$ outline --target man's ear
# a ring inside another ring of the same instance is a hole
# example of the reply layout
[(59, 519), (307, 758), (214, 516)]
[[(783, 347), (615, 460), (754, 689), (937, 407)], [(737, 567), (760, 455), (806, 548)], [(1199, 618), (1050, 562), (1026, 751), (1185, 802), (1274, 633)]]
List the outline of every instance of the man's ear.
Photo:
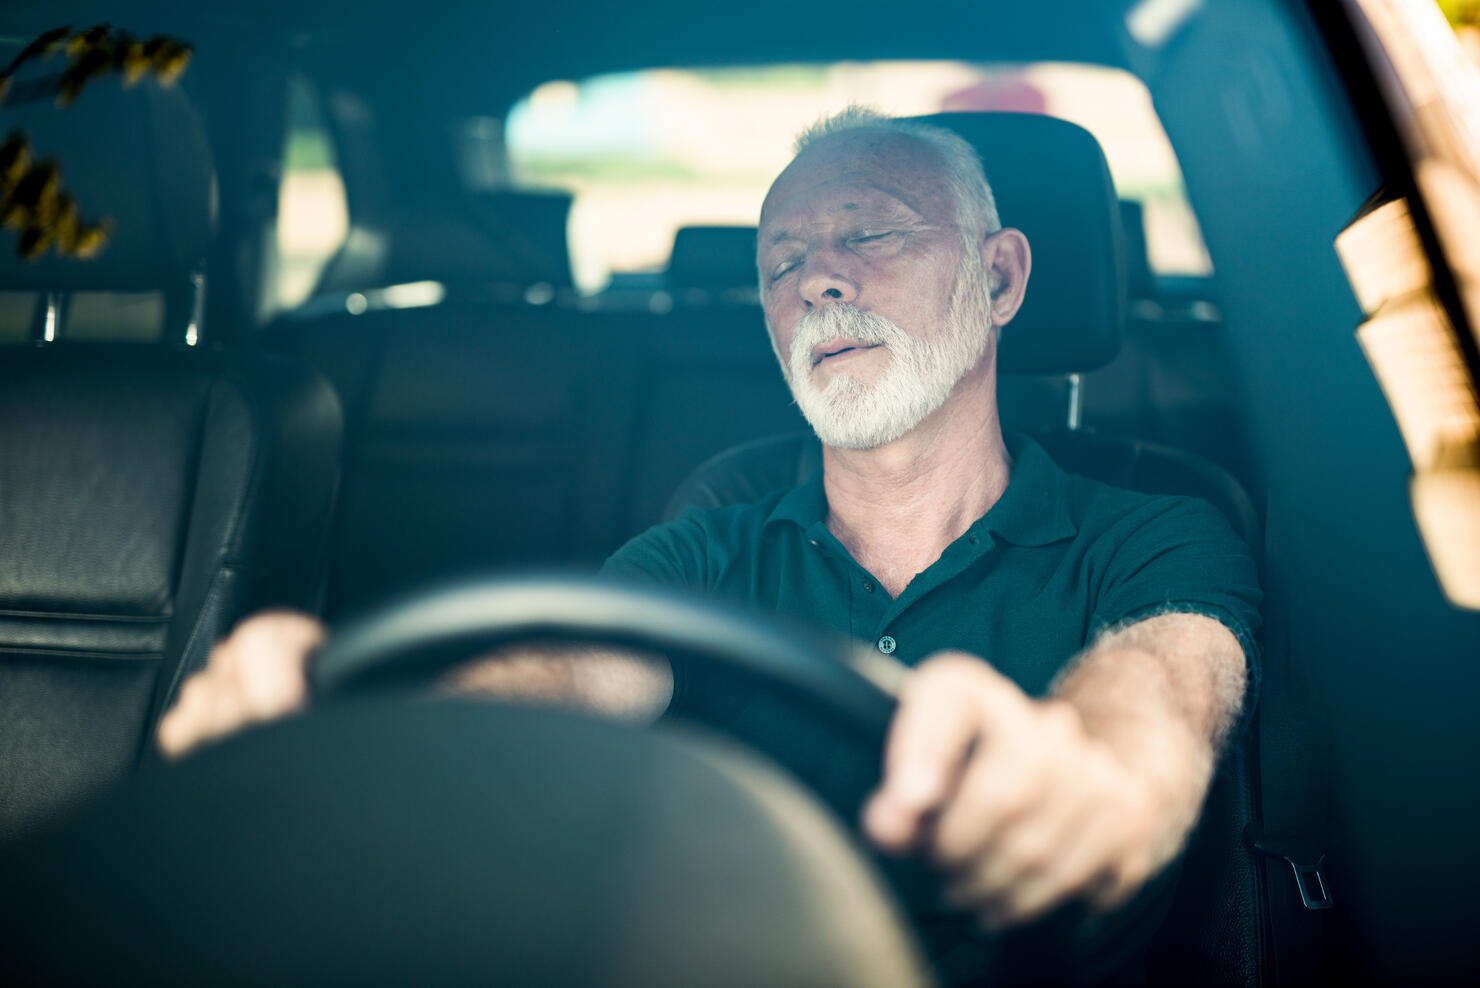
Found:
[(982, 259), (987, 268), (987, 275), (992, 297), (991, 308), (992, 324), (997, 327), (1003, 326), (1015, 316), (1024, 299), (1031, 267), (1031, 252), (1027, 238), (1021, 231), (1008, 226), (989, 235), (983, 240)]

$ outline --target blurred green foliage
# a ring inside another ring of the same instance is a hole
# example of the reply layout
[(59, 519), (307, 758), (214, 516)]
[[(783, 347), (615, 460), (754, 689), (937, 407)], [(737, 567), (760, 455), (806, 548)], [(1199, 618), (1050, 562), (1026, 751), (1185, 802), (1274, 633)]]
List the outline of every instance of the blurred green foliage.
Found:
[(327, 134), (319, 130), (295, 129), (288, 133), (284, 148), (283, 168), (289, 171), (310, 171), (335, 168), (334, 152)]
[[(143, 40), (105, 23), (74, 33), (71, 24), (44, 32), (26, 46), (0, 74), (0, 104), (12, 105), (50, 97), (59, 109), (72, 105), (89, 83), (116, 72), (128, 88), (150, 74), (163, 85), (172, 85), (184, 73), (194, 49), (188, 44), (162, 35)], [(85, 222), (75, 199), (63, 186), (61, 164), (54, 158), (37, 159), (26, 133), (12, 130), (0, 147), (0, 225), (18, 232), (17, 252), (26, 259), (37, 259), (53, 248), (61, 256), (77, 258), (94, 257), (107, 243), (112, 221)], [(60, 52), (65, 53), (66, 65), (58, 74), (33, 81), (24, 87), (16, 83), (16, 74), (26, 63), (47, 61)]]
[(1452, 26), (1472, 26), (1480, 24), (1480, 0), (1437, 0), (1439, 6)]

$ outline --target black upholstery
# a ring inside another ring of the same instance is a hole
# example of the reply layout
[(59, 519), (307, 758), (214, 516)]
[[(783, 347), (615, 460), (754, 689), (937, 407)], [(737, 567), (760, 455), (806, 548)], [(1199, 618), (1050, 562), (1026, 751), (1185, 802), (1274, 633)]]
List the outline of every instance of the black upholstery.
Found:
[(751, 302), (758, 301), (754, 294), (758, 284), (756, 261), (756, 228), (752, 226), (686, 226), (677, 231), (664, 281), (671, 292), (680, 293), (693, 289), (715, 292), (745, 288), (752, 291)]
[(912, 119), (953, 129), (978, 149), (1003, 224), (1025, 232), (1033, 255), (1028, 291), (1018, 315), (1003, 329), (997, 365), (1005, 373), (1054, 373), (1089, 372), (1109, 362), (1119, 350), (1125, 310), (1125, 278), (1120, 211), (1108, 165), (1096, 139), (1086, 130), (1068, 121), (1032, 114), (1004, 113), (946, 113)]
[(573, 283), (565, 229), (573, 197), (565, 192), (488, 191), (471, 194), (453, 204), (398, 204), (389, 210), (377, 227), (355, 231), (326, 266), (315, 291), (320, 294), (359, 292), (392, 285), (428, 280), (438, 281), (454, 296), (469, 292), (477, 295), (490, 284), (512, 289), (516, 298), (527, 286), (538, 283), (565, 289)]
[(744, 751), (694, 732), (646, 731), (563, 713), (466, 703), (416, 704), (384, 700), (323, 706), (312, 716), (279, 722), (199, 754), (169, 772), (153, 773), (81, 815), (0, 857), (0, 924), (12, 940), (0, 954), (0, 981), (12, 984), (124, 985), (350, 985), (699, 986), (836, 985), (908, 988), (931, 983), (916, 948), (853, 840), (795, 780)]
[(1125, 273), (1128, 298), (1137, 299), (1147, 298), (1152, 294), (1153, 282), (1146, 236), (1144, 208), (1141, 202), (1136, 200), (1121, 200), (1119, 204), (1124, 243)]
[(248, 358), (149, 346), (57, 346), (0, 351), (0, 624), (0, 837), (12, 835), (129, 770), (145, 748), (153, 723), (186, 672), (200, 666), (213, 642), (246, 612), (272, 604), (313, 608), (321, 583), (324, 541), (338, 470), (339, 411), (336, 398), (321, 377), (279, 358)]
[[(324, 546), (338, 474), (339, 405), (328, 384), (306, 367), (279, 358), (224, 355), (206, 347), (64, 343), (0, 351), (0, 839), (14, 835), (129, 771), (147, 748), (153, 724), (186, 673), (202, 664), (212, 644), (248, 611), (275, 604), (313, 608), (321, 594)], [(91, 83), (70, 109), (32, 103), (7, 110), (7, 123), (26, 130), (38, 158), (59, 157), (63, 187), (75, 195), (85, 220), (109, 220), (112, 238), (97, 258), (24, 260), (0, 249), (0, 286), (68, 294), (110, 292), (163, 294), (165, 339), (185, 344), (198, 324), (199, 287), (215, 225), (215, 182), (206, 134), (184, 91), (148, 81), (126, 91), (115, 78)], [(106, 321), (115, 317), (104, 301), (93, 308)]]
[(608, 361), (600, 364), (594, 322), (583, 314), (550, 306), (495, 305), (465, 298), (426, 308), (334, 315), (305, 325), (285, 324), (280, 342), (321, 370), (337, 389), (346, 409), (344, 487), (336, 529), (326, 613), (333, 615), (457, 571), (571, 560), (608, 503), (580, 497), (587, 488), (607, 489), (587, 476), (609, 470), (607, 453), (620, 454), (620, 447), (594, 444), (592, 434), (604, 422), (596, 393), (587, 384), (598, 376), (620, 381), (625, 371)]

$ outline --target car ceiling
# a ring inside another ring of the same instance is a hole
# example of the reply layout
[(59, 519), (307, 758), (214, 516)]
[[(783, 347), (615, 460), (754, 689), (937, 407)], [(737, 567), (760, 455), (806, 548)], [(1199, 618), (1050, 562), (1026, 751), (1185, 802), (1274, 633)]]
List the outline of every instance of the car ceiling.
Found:
[(564, 0), (535, 4), (483, 4), (475, 7), (441, 0), (416, 5), (414, 19), (400, 3), (294, 3), (283, 0), (197, 4), (166, 0), (130, 4), (124, 13), (114, 4), (81, 3), (68, 5), (22, 0), (0, 17), (7, 34), (38, 33), (67, 20), (78, 26), (104, 20), (138, 33), (166, 33), (185, 38), (203, 50), (217, 45), (279, 47), (313, 51), (313, 60), (356, 88), (372, 93), (396, 90), (408, 97), (428, 97), (456, 112), (494, 109), (544, 80), (650, 66), (918, 58), (956, 58), (989, 61), (1081, 61), (1123, 66), (1126, 39), (1123, 10), (1131, 4), (1073, 0), (1052, 4), (1013, 3), (957, 4), (921, 13), (919, 8), (873, 0), (801, 12), (795, 3), (764, 0), (706, 9), (685, 0), (659, 0), (633, 5)]

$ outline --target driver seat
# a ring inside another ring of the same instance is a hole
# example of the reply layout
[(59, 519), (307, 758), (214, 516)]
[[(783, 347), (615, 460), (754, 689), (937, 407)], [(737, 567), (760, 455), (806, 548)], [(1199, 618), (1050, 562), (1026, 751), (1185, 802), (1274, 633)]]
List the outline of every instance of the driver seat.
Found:
[(206, 134), (183, 89), (146, 82), (130, 90), (95, 83), (65, 112), (33, 104), (9, 111), (41, 155), (61, 154), (64, 182), (88, 215), (112, 217), (114, 234), (97, 259), (17, 258), (9, 231), (0, 241), (0, 291), (40, 295), (31, 344), (0, 349), (0, 826), (0, 843), (17, 838), (129, 775), (152, 751), (153, 726), (186, 675), (203, 665), (212, 643), (245, 614), (265, 606), (315, 607), (321, 588), (325, 541), (338, 474), (339, 405), (327, 383), (306, 367), (280, 358), (220, 351), (201, 317), (207, 258), (214, 231), (214, 177)]
[[(1079, 427), (1080, 376), (1108, 364), (1119, 350), (1125, 310), (1126, 268), (1120, 207), (1101, 148), (1090, 133), (1066, 121), (1036, 115), (1003, 113), (948, 113), (914, 119), (955, 130), (979, 150), (1004, 223), (1025, 231), (1033, 247), (1030, 289), (1018, 315), (1004, 330), (998, 348), (998, 374), (1020, 376), (998, 388), (1003, 418), (1010, 425), (1024, 426), (1063, 469), (1134, 491), (1201, 497), (1220, 509), (1256, 553), (1262, 542), (1257, 511), (1239, 483), (1221, 467), (1178, 450), (1132, 438), (1096, 435)], [(1248, 743), (1239, 743), (1225, 754), (1182, 863), (1183, 875), (1172, 908), (1147, 960), (1151, 983), (1257, 986), (1265, 983), (1265, 903), (1262, 874), (1242, 834), (1253, 813), (1255, 769)], [(688, 509), (746, 503), (806, 480), (821, 464), (821, 444), (808, 432), (751, 441), (721, 452), (697, 468), (675, 491), (664, 514), (669, 521)], [(1029, 375), (1066, 376), (1070, 406), (1060, 423), (1014, 423), (1010, 396), (1036, 383)]]

